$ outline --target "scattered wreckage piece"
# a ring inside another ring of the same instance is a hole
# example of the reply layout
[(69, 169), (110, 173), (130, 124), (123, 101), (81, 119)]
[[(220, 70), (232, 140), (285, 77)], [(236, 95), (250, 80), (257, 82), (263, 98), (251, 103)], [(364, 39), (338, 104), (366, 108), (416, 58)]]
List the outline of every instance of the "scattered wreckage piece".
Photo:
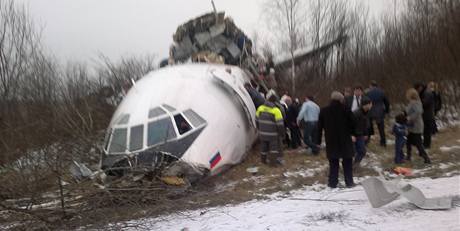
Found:
[(389, 192), (385, 187), (383, 182), (377, 178), (373, 177), (371, 177), (361, 182), (362, 185), (365, 190), (367, 196), (373, 208), (378, 208), (390, 203), (395, 200), (399, 198), (399, 194), (395, 192)]
[(452, 201), (452, 197), (426, 198), (422, 191), (414, 186), (410, 184), (408, 184), (403, 187), (400, 190), (401, 195), (407, 199), (412, 203), (418, 207), (422, 209), (429, 210), (442, 210), (451, 209), (453, 206)]
[(399, 167), (400, 166), (393, 168), (393, 172), (398, 175), (411, 176), (413, 175), (412, 170), (411, 168)]
[(100, 169), (96, 171), (93, 171), (86, 166), (85, 164), (77, 162), (78, 161), (72, 161), (69, 170), (73, 178), (78, 182), (88, 179), (95, 180), (95, 179), (101, 182), (105, 182), (107, 176), (104, 171)]
[(78, 181), (82, 180), (86, 178), (90, 178), (93, 174), (93, 173), (85, 164), (79, 163), (75, 161), (72, 161), (70, 168), (70, 171), (73, 177)]
[(401, 185), (398, 180), (393, 182), (380, 179), (376, 177), (372, 177), (363, 181), (362, 184), (367, 196), (369, 201), (374, 208), (378, 208), (390, 203), (395, 200), (400, 196), (402, 196), (410, 202), (419, 208), (427, 210), (442, 210), (451, 209), (453, 206), (453, 197), (448, 197), (426, 198), (422, 191), (414, 186), (410, 184)]
[(259, 171), (259, 167), (255, 166), (254, 167), (250, 167), (246, 169), (246, 172), (253, 174), (251, 175), (256, 175)]
[[(213, 13), (205, 14), (189, 21), (178, 27), (173, 37), (175, 44), (171, 45), (170, 54), (171, 58), (176, 62), (184, 62), (198, 53), (203, 52), (208, 52), (213, 53), (217, 56), (222, 57), (225, 64), (236, 65), (243, 65), (245, 60), (249, 60), (253, 62), (251, 53), (252, 49), (252, 41), (236, 26), (231, 18), (225, 17), (225, 12)], [(255, 70), (253, 74), (257, 74), (257, 70)], [(206, 62), (213, 62), (212, 59)]]

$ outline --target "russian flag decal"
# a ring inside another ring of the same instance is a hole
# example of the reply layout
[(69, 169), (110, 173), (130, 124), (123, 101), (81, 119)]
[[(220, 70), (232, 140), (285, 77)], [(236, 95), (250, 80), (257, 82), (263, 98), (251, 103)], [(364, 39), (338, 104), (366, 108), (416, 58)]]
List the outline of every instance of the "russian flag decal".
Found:
[(215, 167), (220, 161), (222, 158), (220, 154), (220, 152), (217, 152), (211, 159), (209, 162), (210, 163), (210, 167), (211, 169)]

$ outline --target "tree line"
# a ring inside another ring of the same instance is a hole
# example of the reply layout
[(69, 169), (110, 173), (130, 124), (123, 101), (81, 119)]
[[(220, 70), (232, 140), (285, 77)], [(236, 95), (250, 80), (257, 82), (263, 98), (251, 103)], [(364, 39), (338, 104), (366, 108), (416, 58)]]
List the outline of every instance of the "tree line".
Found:
[[(73, 192), (87, 190), (94, 187), (89, 185), (77, 186), (63, 186), (72, 179), (67, 174), (69, 164), (73, 159), (88, 163), (97, 163), (98, 159), (94, 159), (102, 142), (103, 131), (107, 127), (116, 105), (131, 83), (157, 67), (153, 55), (122, 58), (116, 62), (100, 54), (95, 66), (91, 67), (85, 63), (69, 62), (63, 65), (57, 59), (47, 52), (41, 41), (41, 35), (26, 9), (10, 0), (0, 2), (0, 209), (22, 214), (27, 221), (33, 220), (48, 224), (54, 222), (50, 219), (56, 211), (32, 210), (33, 205), (40, 204), (51, 189), (60, 191), (62, 213), (58, 217), (69, 217), (70, 208), (66, 204)], [(365, 85), (374, 80), (381, 84), (392, 102), (398, 103), (404, 100), (404, 90), (419, 81), (435, 81), (440, 83), (447, 111), (452, 114), (460, 110), (460, 77), (460, 0), (411, 0), (397, 1), (399, 7), (377, 18), (371, 16), (368, 8), (354, 1), (336, 0), (267, 0), (264, 8), (266, 25), (271, 29), (269, 34), (258, 34), (256, 44), (266, 57), (279, 53), (289, 53), (292, 58), (296, 50), (309, 46), (313, 49), (342, 36), (346, 36), (346, 41), (323, 52), (317, 53), (300, 65), (291, 65), (291, 69), (278, 73), (280, 90), (289, 90), (296, 96), (314, 95), (320, 102), (326, 102), (331, 91), (358, 84)], [(78, 208), (77, 214), (130, 202), (131, 195), (122, 198), (97, 191), (90, 191), (85, 201), (92, 206)], [(4, 201), (19, 198), (24, 198), (8, 204)]]
[[(309, 47), (313, 49), (341, 36), (347, 36), (347, 41), (324, 52), (318, 53), (300, 65), (280, 73), (278, 77), (282, 83), (281, 89), (293, 92), (295, 96), (313, 95), (324, 103), (328, 98), (328, 94), (333, 90), (343, 90), (345, 86), (352, 87), (359, 84), (366, 88), (371, 80), (376, 80), (385, 90), (392, 102), (399, 103), (404, 101), (404, 91), (414, 83), (434, 81), (439, 83), (447, 111), (459, 111), (458, 101), (460, 96), (458, 89), (460, 82), (460, 46), (458, 42), (460, 38), (460, 0), (414, 0), (394, 1), (391, 9), (377, 16), (371, 14), (368, 7), (357, 1), (332, 0), (328, 1), (312, 0), (268, 0), (264, 3), (267, 28), (272, 28), (269, 34), (265, 34), (265, 41), (278, 41), (275, 43), (261, 42), (264, 51), (268, 50), (272, 53), (291, 53), (298, 48)], [(257, 39), (263, 41), (264, 36), (259, 35)]]
[(106, 128), (113, 112), (115, 103), (109, 100), (118, 100), (117, 98), (133, 80), (136, 80), (157, 67), (154, 55), (123, 57), (118, 61), (114, 61), (102, 55), (98, 57), (95, 67), (91, 67), (84, 63), (68, 62), (62, 66), (56, 58), (47, 52), (41, 41), (41, 33), (37, 29), (39, 25), (34, 24), (25, 7), (8, 0), (0, 2), (0, 154), (0, 165), (16, 159), (29, 150), (46, 146), (59, 141), (66, 140), (92, 138), (99, 131)]

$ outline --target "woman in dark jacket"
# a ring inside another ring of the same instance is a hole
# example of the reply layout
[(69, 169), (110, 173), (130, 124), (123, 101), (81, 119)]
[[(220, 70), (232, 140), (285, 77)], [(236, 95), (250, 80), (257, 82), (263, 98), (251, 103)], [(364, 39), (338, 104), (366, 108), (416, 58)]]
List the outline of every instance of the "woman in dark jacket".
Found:
[(327, 157), (329, 161), (329, 175), (328, 186), (332, 188), (337, 187), (338, 179), (339, 162), (342, 158), (342, 165), (344, 173), (345, 182), (347, 187), (353, 187), (354, 185), (352, 171), (352, 167), (354, 152), (352, 137), (354, 129), (353, 114), (343, 103), (344, 97), (340, 92), (334, 91), (331, 95), (331, 101), (329, 105), (321, 109), (318, 124), (319, 135), (318, 133), (319, 143), (321, 143), (322, 132), (324, 128), (325, 136)]

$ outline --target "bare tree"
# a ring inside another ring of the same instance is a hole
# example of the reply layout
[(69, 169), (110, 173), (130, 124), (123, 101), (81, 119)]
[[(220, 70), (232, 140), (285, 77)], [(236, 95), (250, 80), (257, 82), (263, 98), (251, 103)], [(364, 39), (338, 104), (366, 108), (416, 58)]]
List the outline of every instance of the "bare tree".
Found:
[(101, 54), (100, 56), (100, 67), (96, 70), (100, 79), (101, 79), (107, 83), (107, 85), (111, 87), (115, 96), (119, 95), (128, 90), (132, 83), (132, 81), (135, 81), (139, 79), (149, 72), (154, 70), (157, 68), (157, 64), (155, 62), (155, 55), (136, 56), (130, 57), (123, 57), (120, 61), (116, 62)]
[(264, 5), (264, 8), (266, 13), (265, 17), (266, 17), (269, 28), (277, 28), (270, 31), (277, 31), (277, 36), (280, 42), (280, 48), (288, 50), (291, 58), (291, 72), (292, 90), (292, 94), (295, 94), (295, 80), (296, 74), (294, 58), (294, 52), (299, 48), (305, 40), (305, 26), (306, 7), (303, 0), (267, 0)]
[(0, 116), (4, 119), (10, 116), (13, 105), (18, 99), (19, 90), (21, 83), (26, 75), (30, 73), (34, 62), (41, 58), (40, 35), (35, 30), (34, 25), (29, 18), (25, 9), (15, 5), (14, 1), (8, 0), (0, 1), (0, 105), (2, 113)]

